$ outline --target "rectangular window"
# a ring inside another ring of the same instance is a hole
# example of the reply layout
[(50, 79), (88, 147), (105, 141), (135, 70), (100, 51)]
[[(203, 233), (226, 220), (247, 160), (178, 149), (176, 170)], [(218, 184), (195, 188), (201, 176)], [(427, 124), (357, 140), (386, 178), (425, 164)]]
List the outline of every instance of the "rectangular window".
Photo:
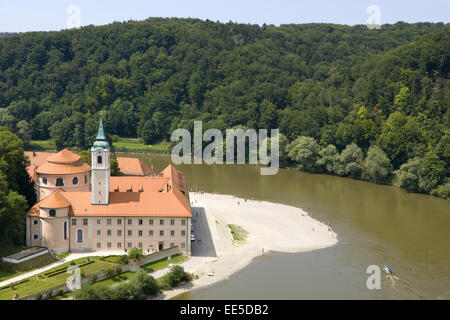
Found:
[(185, 236), (185, 230), (182, 230), (181, 233), (182, 236)]
[(117, 248), (121, 248), (121, 242), (118, 242), (117, 244)]
[(164, 225), (164, 220), (162, 219), (160, 219), (160, 225)]
[(128, 225), (132, 225), (132, 219), (128, 219)]
[(101, 243), (99, 241), (97, 244), (97, 248), (101, 248)]
[(121, 225), (122, 220), (121, 219), (117, 219), (117, 224), (120, 225)]
[(186, 224), (186, 220), (182, 219), (184, 220), (181, 220), (181, 224), (184, 226)]
[(139, 230), (138, 232), (138, 236), (142, 236), (143, 235), (142, 230)]
[(172, 248), (176, 245), (173, 243), (171, 243), (170, 246)]
[(128, 230), (128, 236), (132, 236), (132, 230)]
[(111, 242), (108, 242), (107, 244), (107, 248), (111, 248)]
[(171, 219), (170, 222), (171, 225), (175, 225), (175, 220), (173, 219)]
[(149, 236), (153, 236), (153, 230), (150, 230), (149, 232)]
[(139, 219), (138, 222), (139, 225), (142, 225), (143, 224), (143, 220), (141, 219)]
[(76, 219), (72, 219), (72, 225), (76, 225)]
[(100, 225), (101, 223), (101, 219), (97, 219), (97, 224)]
[(171, 230), (170, 233), (171, 236), (175, 236), (175, 231), (173, 230)]
[(185, 242), (181, 243), (181, 248), (183, 248), (184, 250), (185, 246), (185, 243), (183, 243)]
[(107, 230), (107, 236), (111, 236), (111, 230)]
[(100, 236), (101, 234), (101, 230), (97, 230), (97, 236)]
[(164, 231), (162, 230), (160, 230), (160, 236), (164, 236)]
[(142, 242), (139, 242), (138, 245), (139, 248), (142, 248)]
[(149, 222), (150, 225), (153, 225), (153, 219), (150, 219)]
[(111, 225), (111, 219), (107, 219), (107, 225)]
[(132, 243), (130, 242), (129, 241), (127, 245), (129, 249), (130, 248), (132, 247)]
[(88, 225), (88, 219), (83, 219), (83, 225)]
[(117, 230), (117, 235), (120, 236), (121, 236), (121, 230)]

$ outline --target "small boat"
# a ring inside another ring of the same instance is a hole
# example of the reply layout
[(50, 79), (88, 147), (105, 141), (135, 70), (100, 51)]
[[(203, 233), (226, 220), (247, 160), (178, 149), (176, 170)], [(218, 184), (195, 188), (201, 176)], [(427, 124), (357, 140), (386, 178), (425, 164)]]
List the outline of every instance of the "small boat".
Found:
[(389, 266), (385, 266), (383, 269), (387, 275), (392, 275), (393, 273), (392, 268)]

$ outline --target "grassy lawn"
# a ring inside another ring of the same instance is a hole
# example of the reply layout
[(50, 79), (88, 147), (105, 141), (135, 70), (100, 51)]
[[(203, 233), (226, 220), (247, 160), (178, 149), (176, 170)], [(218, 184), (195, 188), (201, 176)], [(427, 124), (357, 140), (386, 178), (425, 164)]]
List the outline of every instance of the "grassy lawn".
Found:
[(22, 274), (26, 272), (27, 271), (18, 271), (18, 272), (7, 270), (2, 266), (4, 265), (0, 263), (0, 282), (4, 281), (8, 279)]
[[(157, 153), (155, 152), (168, 153), (169, 151), (169, 142), (162, 142), (155, 144), (151, 145), (147, 145), (143, 143), (140, 139), (136, 138), (119, 138), (119, 140), (112, 143), (116, 151), (120, 151), (127, 152), (125, 151), (138, 152), (150, 152)], [(50, 140), (31, 140), (26, 148), (28, 150), (56, 150), (56, 146), (53, 140), (49, 139)]]
[(17, 252), (27, 248), (24, 246), (20, 246), (2, 243), (0, 243), (0, 282), (19, 275), (31, 270), (51, 263), (56, 260), (49, 254), (43, 255), (30, 260), (25, 261), (19, 264), (6, 263), (1, 261), (1, 257), (10, 255)]
[(48, 265), (56, 260), (51, 254), (47, 253), (47, 254), (42, 255), (29, 260), (23, 262), (19, 264), (15, 264), (4, 262), (0, 262), (0, 282), (9, 279), (40, 267)]
[(232, 224), (228, 224), (227, 226), (229, 227), (233, 237), (233, 242), (244, 242), (248, 235), (248, 233), (245, 229), (240, 226)]
[[(179, 264), (189, 259), (188, 257), (181, 255), (175, 255), (169, 260), (165, 258), (155, 261), (141, 267), (143, 269), (147, 272), (152, 272), (163, 269), (167, 268), (169, 264)], [(136, 274), (132, 272), (125, 272), (121, 274), (95, 283), (90, 286), (95, 287), (109, 287), (122, 282), (127, 281), (133, 277)], [(67, 292), (60, 296), (52, 297), (52, 299), (58, 300), (67, 298), (72, 296), (76, 292)], [(118, 260), (119, 256), (111, 256), (102, 260), (106, 261), (110, 261)]]
[(169, 260), (166, 259), (168, 258), (164, 258), (153, 262), (140, 267), (143, 269), (148, 273), (167, 268), (169, 264), (178, 264), (182, 263), (187, 260), (188, 260), (188, 257), (183, 255), (175, 255)]
[(49, 139), (50, 140), (31, 140), (28, 145), (28, 148), (25, 149), (36, 150), (56, 150), (56, 146), (53, 140)]
[(63, 259), (70, 255), (70, 252), (65, 252), (63, 253), (55, 254), (56, 257), (60, 259)]
[(102, 260), (108, 262), (116, 264), (120, 264), (120, 260), (121, 256), (109, 256), (102, 258)]
[(169, 144), (168, 142), (161, 142), (157, 144), (151, 145), (147, 145), (143, 143), (138, 139), (128, 138), (119, 138), (119, 141), (113, 142), (113, 145), (117, 151), (136, 151), (140, 152), (153, 151), (168, 152), (168, 148)]
[[(21, 297), (25, 297), (38, 292), (44, 291), (56, 286), (64, 284), (66, 280), (71, 274), (63, 272), (55, 275), (46, 277), (43, 279), (37, 279), (36, 275), (26, 279), (30, 281), (16, 285), (13, 289), (10, 287), (6, 287), (0, 288), (0, 300), (10, 300), (15, 292)], [(98, 272), (103, 269), (105, 270), (111, 267), (111, 263), (101, 260), (102, 257), (89, 257), (90, 261), (95, 261), (92, 263), (81, 267), (81, 272), (90, 273)], [(43, 272), (47, 274), (64, 268), (69, 266), (71, 262), (67, 262), (50, 270)], [(86, 262), (86, 258), (81, 258), (74, 261), (75, 265), (80, 265)]]

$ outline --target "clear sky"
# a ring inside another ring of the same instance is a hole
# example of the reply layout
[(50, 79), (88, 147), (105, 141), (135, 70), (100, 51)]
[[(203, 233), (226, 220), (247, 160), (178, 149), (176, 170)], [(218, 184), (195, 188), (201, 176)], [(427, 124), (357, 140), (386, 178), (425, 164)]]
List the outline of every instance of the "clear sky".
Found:
[(141, 20), (151, 17), (190, 17), (225, 22), (231, 21), (236, 22), (258, 24), (274, 24), (324, 22), (353, 25), (358, 24), (366, 24), (369, 17), (374, 13), (367, 13), (367, 8), (372, 5), (378, 6), (381, 24), (403, 21), (411, 23), (418, 22), (441, 22), (448, 23), (450, 15), (450, 0), (314, 0), (165, 0), (53, 0), (0, 0), (0, 32), (17, 32), (49, 30), (59, 30), (67, 28), (68, 21), (73, 13), (67, 13), (68, 9), (72, 4), (79, 8), (81, 26), (92, 24), (97, 25), (107, 24), (116, 21)]

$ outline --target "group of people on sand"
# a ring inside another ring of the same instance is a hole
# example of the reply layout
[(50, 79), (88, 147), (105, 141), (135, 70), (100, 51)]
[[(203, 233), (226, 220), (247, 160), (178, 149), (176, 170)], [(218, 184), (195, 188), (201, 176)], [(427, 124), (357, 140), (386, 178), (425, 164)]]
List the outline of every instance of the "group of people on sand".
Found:
[[(332, 232), (331, 225), (330, 221), (327, 222), (328, 230), (330, 232)], [(312, 229), (314, 233), (315, 229), (315, 228), (313, 227)]]

